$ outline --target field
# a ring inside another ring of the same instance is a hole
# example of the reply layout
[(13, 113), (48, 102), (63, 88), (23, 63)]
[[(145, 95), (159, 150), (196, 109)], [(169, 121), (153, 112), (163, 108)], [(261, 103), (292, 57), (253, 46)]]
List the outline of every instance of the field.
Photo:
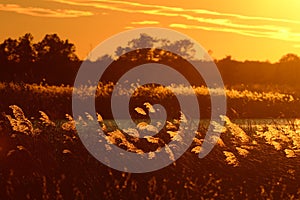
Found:
[[(281, 120), (266, 120), (266, 123), (259, 123), (255, 120), (245, 119), (257, 115), (263, 119), (262, 111), (251, 112), (242, 107), (247, 107), (251, 110), (262, 105), (269, 105), (268, 111), (275, 110), (273, 114), (280, 114), (298, 104), (297, 96), (280, 92), (261, 92), (245, 90), (231, 89), (227, 90), (229, 108), (233, 111), (226, 116), (220, 116), (225, 125), (211, 122), (214, 127), (214, 131), (221, 133), (221, 137), (212, 151), (205, 158), (199, 159), (198, 155), (208, 126), (205, 116), (197, 132), (192, 144), (183, 156), (167, 167), (154, 172), (140, 174), (121, 172), (112, 169), (102, 164), (90, 155), (81, 142), (75, 127), (75, 122), (71, 115), (71, 96), (73, 88), (69, 86), (56, 86), (4, 83), (0, 83), (1, 97), (7, 97), (2, 100), (1, 108), (2, 114), (0, 124), (0, 171), (1, 177), (0, 188), (0, 199), (155, 199), (300, 199), (300, 193), (300, 134), (300, 120), (293, 118), (281, 118)], [(129, 151), (140, 152), (139, 145), (141, 141), (132, 140), (110, 125), (111, 119), (101, 119), (107, 114), (102, 112), (100, 105), (99, 112), (102, 116), (95, 119), (92, 115), (85, 118), (80, 123), (88, 124), (97, 120), (105, 133), (104, 139), (109, 140), (112, 144)], [(166, 141), (176, 138), (180, 140), (177, 121), (168, 121), (163, 133)], [(96, 99), (105, 103), (107, 97), (113, 88), (109, 85), (103, 85), (97, 90)], [(146, 144), (141, 151), (146, 152), (149, 146), (161, 145), (153, 138), (142, 138)], [(207, 88), (194, 88), (199, 99), (204, 101), (207, 97)], [(190, 89), (183, 86), (173, 86), (180, 95), (189, 95)], [(158, 87), (155, 94), (163, 100), (167, 90)], [(141, 114), (144, 108), (141, 106), (131, 112)], [(139, 95), (147, 94), (147, 88), (143, 88)], [(137, 103), (134, 108), (143, 101), (137, 96)], [(139, 123), (135, 131), (139, 131), (143, 128)], [(126, 96), (126, 90), (121, 87), (122, 94)], [(89, 92), (86, 88), (79, 92)], [(168, 153), (172, 160), (172, 152)], [(240, 112), (243, 108), (244, 114)]]
[(112, 0), (96, 0), (92, 1), (64, 0), (16, 1), (0, 3), (1, 24), (0, 45), (0, 200), (30, 199), (55, 200), (81, 200), (85, 199), (124, 200), (179, 200), (194, 199), (198, 200), (249, 199), (300, 199), (300, 55), (300, 42), (299, 1), (273, 2), (252, 1), (248, 4), (226, 1), (210, 2), (192, 1), (169, 1), (162, 2), (131, 0), (126, 1)]

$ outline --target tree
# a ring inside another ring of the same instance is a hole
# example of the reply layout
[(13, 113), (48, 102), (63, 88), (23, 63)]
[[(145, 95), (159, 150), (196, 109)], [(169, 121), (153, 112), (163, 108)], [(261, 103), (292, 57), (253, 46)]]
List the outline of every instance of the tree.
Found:
[(33, 37), (29, 32), (24, 35), (16, 39), (7, 38), (0, 46), (0, 80), (4, 81), (27, 82), (39, 82), (45, 78), (51, 80), (51, 83), (57, 84), (65, 82), (69, 84), (74, 78), (70, 77), (75, 75), (79, 65), (79, 60), (75, 53), (75, 46), (67, 40), (61, 40), (57, 34), (49, 34), (44, 37), (43, 40), (33, 45)]
[(75, 45), (71, 43), (67, 40), (61, 40), (57, 34), (47, 34), (43, 39), (43, 40), (34, 45), (35, 49), (37, 53), (36, 67), (36, 71), (39, 76), (38, 80), (46, 79), (46, 82), (50, 84), (60, 84), (64, 82), (70, 84), (70, 80), (75, 79), (70, 76), (75, 76), (73, 72), (76, 71), (73, 67), (77, 67), (79, 59), (75, 53)]
[(194, 43), (191, 41), (186, 39), (184, 40), (179, 40), (171, 42), (171, 41), (165, 38), (159, 38), (161, 39), (154, 38), (145, 33), (141, 33), (139, 38), (129, 41), (127, 46), (125, 47), (118, 47), (115, 52), (115, 56), (120, 56), (130, 51), (134, 51), (145, 47), (149, 48), (153, 48), (153, 47), (166, 50), (176, 54), (187, 59), (195, 59), (195, 54), (196, 52), (194, 48)]
[(282, 58), (278, 61), (281, 63), (294, 62), (300, 62), (300, 57), (295, 54), (294, 54), (291, 53), (287, 54), (281, 57)]
[(9, 38), (5, 40), (4, 41), (0, 46), (0, 59), (1, 63), (6, 64), (8, 64), (10, 62), (17, 62), (19, 58), (18, 59), (17, 51), (18, 41), (14, 39)]
[(187, 39), (183, 39), (185, 40), (179, 40), (172, 43), (170, 43), (164, 46), (162, 46), (162, 49), (165, 49), (174, 53), (187, 59), (195, 59), (195, 55), (196, 51), (194, 48), (194, 43), (191, 41)]
[(14, 63), (16, 63), (18, 59), (18, 56), (16, 52), (17, 42), (18, 44), (17, 40), (9, 38), (8, 37), (0, 46), (0, 76), (1, 80), (10, 81), (13, 79), (13, 74), (14, 72), (13, 67)]
[(26, 33), (26, 34), (18, 39), (19, 40), (9, 38), (4, 41), (0, 46), (0, 54), (1, 62), (20, 63), (24, 64), (27, 63), (33, 63), (36, 57), (35, 51), (32, 43), (33, 37), (30, 33)]
[(0, 62), (2, 66), (1, 69), (1, 73), (5, 81), (6, 79), (15, 81), (19, 80), (26, 81), (32, 77), (32, 64), (34, 63), (36, 56), (34, 48), (32, 42), (33, 38), (31, 34), (27, 33), (26, 34), (18, 39), (19, 40), (9, 38), (4, 41), (0, 46)]
[(37, 52), (37, 55), (38, 61), (42, 62), (59, 63), (59, 64), (66, 63), (70, 61), (77, 61), (79, 60), (75, 53), (75, 46), (67, 40), (64, 41), (59, 38), (57, 34), (47, 34), (42, 41), (34, 45), (35, 48)]
[(18, 39), (18, 44), (16, 48), (16, 52), (18, 56), (18, 63), (19, 63), (16, 69), (17, 73), (19, 74), (18, 76), (22, 81), (26, 81), (27, 82), (33, 79), (34, 75), (33, 70), (33, 65), (36, 59), (36, 52), (33, 46), (32, 40), (33, 42), (33, 37), (30, 33), (26, 33), (26, 34)]
[(35, 61), (36, 57), (36, 53), (34, 48), (33, 45), (32, 40), (33, 42), (33, 37), (30, 33), (26, 33), (25, 35), (19, 38), (17, 48), (16, 46), (16, 51), (18, 55), (19, 61), (21, 63), (24, 65), (25, 64), (33, 63)]

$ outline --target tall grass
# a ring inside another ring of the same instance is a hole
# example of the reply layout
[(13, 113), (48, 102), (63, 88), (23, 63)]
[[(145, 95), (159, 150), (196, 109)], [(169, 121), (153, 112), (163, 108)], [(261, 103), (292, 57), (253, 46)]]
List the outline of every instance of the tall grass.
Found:
[[(12, 115), (6, 115), (0, 124), (0, 170), (1, 176), (0, 199), (191, 199), (296, 199), (300, 198), (299, 157), (300, 126), (298, 120), (291, 126), (282, 126), (278, 124), (263, 125), (252, 129), (248, 128), (244, 129), (231, 121), (228, 117), (222, 116), (225, 123), (224, 127), (212, 121), (215, 131), (221, 132), (221, 136), (212, 152), (203, 159), (199, 159), (197, 154), (201, 148), (205, 131), (205, 126), (199, 128), (193, 143), (188, 151), (178, 160), (174, 164), (155, 172), (143, 174), (133, 174), (116, 171), (105, 166), (90, 156), (80, 141), (75, 128), (75, 122), (70, 115), (66, 115), (65, 120), (54, 122), (45, 112), (41, 112), (38, 120), (30, 121), (20, 107), (12, 105)], [(90, 120), (98, 120), (105, 133), (104, 139), (109, 140), (111, 145), (116, 145), (127, 150), (142, 154), (146, 151), (141, 149), (136, 141), (128, 139), (121, 130), (108, 131), (108, 122), (103, 121), (100, 115), (98, 119), (90, 118), (83, 123), (88, 124)], [(165, 133), (172, 139), (180, 139), (176, 130), (176, 121), (168, 122)], [(153, 138), (145, 138), (150, 145), (160, 141)], [(139, 132), (143, 125), (138, 124), (134, 131)], [(172, 152), (169, 152), (172, 160)], [(246, 130), (253, 130), (251, 133)], [(155, 151), (152, 156), (155, 157)]]
[[(46, 111), (49, 116), (55, 119), (60, 119), (64, 118), (65, 113), (72, 113), (71, 107), (72, 95), (74, 88), (70, 86), (52, 86), (40, 84), (27, 84), (5, 83), (0, 83), (0, 95), (1, 99), (0, 110), (9, 113), (9, 106), (15, 104), (20, 106), (29, 116), (38, 118), (38, 110)], [(300, 102), (297, 95), (276, 91), (265, 92), (245, 89), (226, 89), (227, 100), (229, 109), (227, 114), (231, 117), (246, 118), (281, 117), (290, 118), (299, 116), (299, 113), (295, 111), (294, 107), (300, 106)], [(105, 84), (99, 83), (96, 90), (96, 94), (91, 94), (96, 89), (92, 86), (83, 86), (80, 88), (76, 88), (74, 92), (78, 98), (84, 99), (84, 97), (94, 95), (103, 107), (108, 107), (109, 99), (114, 89), (118, 99), (131, 94), (133, 99), (149, 98), (154, 99), (169, 101), (171, 89), (175, 94), (188, 97), (191, 95), (196, 94), (199, 101), (203, 109), (202, 114), (207, 115), (211, 111), (205, 110), (209, 105), (209, 95), (216, 96), (220, 94), (220, 89), (216, 88), (210, 89), (211, 95), (205, 86), (194, 87), (190, 87), (182, 85), (170, 85), (165, 87), (161, 86), (154, 87), (148, 86), (140, 86), (137, 92), (133, 92), (136, 85), (117, 84), (115, 86), (111, 83)]]

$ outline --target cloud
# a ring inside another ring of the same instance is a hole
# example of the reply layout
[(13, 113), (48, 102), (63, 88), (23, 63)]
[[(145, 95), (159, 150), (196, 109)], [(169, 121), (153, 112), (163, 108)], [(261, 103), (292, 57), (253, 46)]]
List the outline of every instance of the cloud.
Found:
[[(228, 32), (253, 37), (260, 37), (286, 41), (299, 42), (300, 40), (300, 30), (290, 30), (291, 25), (295, 27), (299, 27), (300, 21), (256, 16), (251, 16), (229, 13), (224, 13), (206, 10), (204, 9), (192, 9), (150, 4), (116, 0), (95, 0), (86, 2), (75, 0), (52, 0), (52, 1), (74, 6), (87, 7), (133, 14), (142, 14), (151, 16), (168, 17), (164, 21), (177, 21), (181, 23), (173, 23), (169, 24), (169, 27), (177, 28), (192, 29), (197, 30), (197, 29), (222, 32)], [(130, 25), (143, 25), (143, 22), (135, 22)], [(145, 20), (145, 24), (147, 24)]]
[(280, 30), (272, 32), (265, 32), (253, 30), (247, 30), (230, 28), (218, 27), (211, 27), (198, 25), (178, 24), (173, 23), (175, 24), (170, 24), (169, 27), (174, 28), (188, 29), (197, 30), (197, 29), (209, 31), (214, 31), (225, 32), (234, 33), (247, 36), (265, 38), (270, 38), (280, 40), (295, 42), (300, 42), (300, 33), (292, 33), (287, 30)]
[(155, 25), (160, 23), (157, 21), (149, 21), (145, 20), (147, 21), (132, 22), (131, 23), (131, 24), (138, 25)]
[[(287, 23), (300, 24), (300, 21), (294, 20), (282, 19), (266, 17), (253, 16), (249, 16), (230, 13), (224, 13), (212, 11), (201, 9), (189, 9), (176, 7), (157, 5), (149, 4), (145, 4), (134, 2), (127, 1), (111, 0), (97, 0), (91, 1), (88, 3), (83, 3), (82, 1), (70, 0), (51, 0), (53, 1), (67, 4), (76, 5), (90, 6), (101, 7), (105, 7), (104, 5), (98, 6), (102, 3), (103, 4), (108, 3), (106, 4), (117, 5), (115, 6), (111, 6), (107, 7), (111, 9), (120, 10), (116, 7), (120, 7), (123, 5), (130, 6), (134, 7), (137, 12), (139, 12), (140, 11), (136, 8), (152, 9), (147, 11), (150, 13), (155, 14), (155, 13), (159, 14), (158, 10), (164, 11), (175, 12), (184, 12), (198, 14), (202, 14), (216, 16), (220, 16), (233, 17), (246, 20), (256, 20), (265, 21), (280, 22)], [(171, 15), (175, 15), (177, 14), (172, 14), (160, 13), (161, 14)]]
[(136, 27), (130, 26), (126, 26), (125, 29), (131, 30), (129, 29), (134, 29)]
[(189, 12), (194, 12), (200, 14), (205, 14), (219, 16), (233, 17), (235, 18), (247, 20), (265, 21), (275, 22), (279, 22), (295, 24), (300, 24), (300, 21), (285, 19), (272, 18), (268, 17), (250, 16), (236, 14), (228, 13), (223, 13), (211, 11), (200, 9), (188, 9)]
[(46, 8), (30, 7), (21, 7), (20, 5), (14, 4), (0, 4), (0, 11), (15, 12), (21, 14), (23, 14), (38, 17), (46, 17), (65, 18), (71, 18), (85, 16), (90, 16), (95, 15), (91, 12), (87, 11), (74, 10), (66, 9), (58, 9), (54, 10)]
[(235, 33), (248, 36), (257, 37), (262, 37), (266, 35), (262, 33), (262, 32), (250, 30), (243, 30), (231, 28), (217, 27), (212, 27), (196, 25), (180, 24), (171, 24), (168, 26), (173, 28), (190, 29), (199, 29), (209, 31), (215, 31), (228, 32)]

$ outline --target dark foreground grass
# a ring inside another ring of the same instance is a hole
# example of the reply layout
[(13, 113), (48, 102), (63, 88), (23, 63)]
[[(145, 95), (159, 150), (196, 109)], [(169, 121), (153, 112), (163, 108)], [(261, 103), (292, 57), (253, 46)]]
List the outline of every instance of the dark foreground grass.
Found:
[[(17, 107), (13, 107), (15, 115), (10, 118), (3, 118), (0, 127), (0, 199), (300, 199), (300, 159), (296, 155), (288, 157), (284, 150), (289, 147), (288, 141), (281, 142), (282, 148), (277, 150), (273, 144), (267, 141), (266, 137), (260, 137), (248, 126), (246, 139), (241, 137), (244, 131), (233, 124), (228, 123), (226, 132), (222, 133), (221, 139), (210, 154), (203, 159), (199, 159), (196, 153), (205, 129), (201, 127), (194, 142), (188, 151), (173, 164), (163, 169), (154, 172), (141, 174), (134, 174), (116, 171), (100, 163), (89, 154), (78, 137), (71, 116), (65, 123), (53, 123), (43, 112), (41, 119), (33, 125)], [(273, 139), (279, 142), (278, 138)]]

